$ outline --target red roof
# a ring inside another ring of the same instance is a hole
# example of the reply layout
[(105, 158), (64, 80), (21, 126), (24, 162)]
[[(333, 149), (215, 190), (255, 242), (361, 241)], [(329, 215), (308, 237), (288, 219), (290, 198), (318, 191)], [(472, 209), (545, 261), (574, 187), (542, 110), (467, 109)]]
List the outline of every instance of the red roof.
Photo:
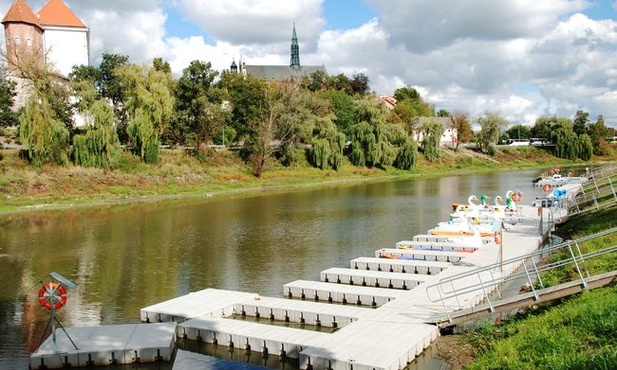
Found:
[(78, 18), (62, 0), (51, 0), (38, 12), (38, 17), (40, 25), (55, 26), (72, 27), (87, 28), (83, 22)]
[(35, 25), (39, 26), (39, 22), (37, 17), (32, 10), (24, 0), (15, 0), (2, 21), (2, 23), (9, 22), (21, 22)]

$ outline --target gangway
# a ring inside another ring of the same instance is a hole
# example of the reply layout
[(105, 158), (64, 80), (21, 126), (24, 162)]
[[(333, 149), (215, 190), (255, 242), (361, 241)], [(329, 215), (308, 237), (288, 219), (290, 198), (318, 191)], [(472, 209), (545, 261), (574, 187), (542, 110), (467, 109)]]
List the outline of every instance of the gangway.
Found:
[[(528, 306), (535, 303), (553, 300), (574, 294), (587, 289), (591, 289), (607, 285), (614, 281), (617, 275), (617, 270), (607, 271), (590, 271), (586, 263), (593, 259), (602, 258), (612, 253), (617, 254), (617, 245), (611, 246), (585, 253), (581, 250), (581, 243), (603, 237), (617, 232), (617, 227), (605, 231), (545, 248), (535, 252), (467, 272), (443, 278), (426, 288), (428, 299), (434, 303), (441, 303), (444, 313), (430, 317), (426, 321), (445, 327), (458, 325), (463, 322), (494, 313)], [(546, 287), (542, 279), (542, 273), (571, 266), (577, 277), (555, 286)], [(521, 292), (517, 289), (514, 293), (506, 294), (513, 282), (529, 288), (530, 292)], [(553, 259), (548, 262), (544, 261), (550, 255)], [(483, 297), (482, 302), (478, 302), (477, 297)], [(565, 257), (559, 259), (554, 258), (561, 255)]]

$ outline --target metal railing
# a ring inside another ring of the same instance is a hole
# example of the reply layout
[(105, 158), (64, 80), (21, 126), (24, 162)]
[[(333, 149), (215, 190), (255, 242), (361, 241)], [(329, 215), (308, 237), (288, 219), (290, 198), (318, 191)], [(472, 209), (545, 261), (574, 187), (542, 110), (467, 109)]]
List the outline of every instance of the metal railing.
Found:
[[(568, 281), (580, 281), (583, 287), (587, 288), (586, 278), (590, 277), (590, 272), (587, 266), (588, 261), (617, 252), (617, 245), (612, 246), (585, 253), (581, 251), (580, 243), (590, 241), (617, 232), (617, 227), (608, 230), (581, 238), (576, 240), (572, 240), (544, 248), (532, 253), (452, 276), (440, 279), (437, 283), (427, 286), (426, 290), (429, 300), (434, 303), (441, 302), (443, 309), (448, 321), (452, 321), (451, 312), (472, 307), (482, 302), (487, 302), (490, 312), (494, 312), (494, 302), (507, 298), (502, 293), (512, 282), (522, 283), (530, 289), (536, 300), (541, 299), (538, 290), (546, 288), (541, 274), (571, 265), (576, 273), (576, 277)], [(551, 256), (551, 260), (546, 260), (547, 256)], [(599, 273), (609, 271), (593, 271)], [(561, 259), (554, 258), (563, 255)]]

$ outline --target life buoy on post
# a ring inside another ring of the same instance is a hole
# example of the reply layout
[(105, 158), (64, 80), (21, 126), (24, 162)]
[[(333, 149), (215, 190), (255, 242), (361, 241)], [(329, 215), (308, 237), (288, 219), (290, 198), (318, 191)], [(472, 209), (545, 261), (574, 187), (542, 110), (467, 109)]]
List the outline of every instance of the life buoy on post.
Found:
[(550, 192), (551, 188), (552, 187), (548, 184), (544, 184), (542, 188), (543, 188), (544, 192), (546, 193)]
[(494, 235), (494, 241), (497, 245), (501, 244), (501, 237), (500, 232), (495, 232)]
[(67, 301), (67, 292), (63, 285), (56, 283), (48, 283), (43, 285), (39, 291), (38, 296), (39, 302), (42, 306), (48, 310), (52, 310), (52, 303), (55, 310), (59, 309), (65, 305)]

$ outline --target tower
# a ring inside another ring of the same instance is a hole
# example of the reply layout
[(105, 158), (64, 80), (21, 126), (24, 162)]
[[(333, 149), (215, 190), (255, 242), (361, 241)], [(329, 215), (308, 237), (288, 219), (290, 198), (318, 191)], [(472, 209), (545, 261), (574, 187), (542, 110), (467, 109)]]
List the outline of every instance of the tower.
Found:
[(295, 24), (294, 22), (293, 27), (291, 45), (291, 50), (290, 67), (295, 69), (299, 69), (300, 68), (299, 47), (296, 33)]
[(15, 0), (2, 21), (5, 33), (7, 66), (9, 70), (15, 70), (19, 65), (27, 63), (40, 63), (42, 67), (44, 61), (44, 42), (43, 37), (44, 31), (39, 22), (38, 18), (29, 6), (24, 0)]

